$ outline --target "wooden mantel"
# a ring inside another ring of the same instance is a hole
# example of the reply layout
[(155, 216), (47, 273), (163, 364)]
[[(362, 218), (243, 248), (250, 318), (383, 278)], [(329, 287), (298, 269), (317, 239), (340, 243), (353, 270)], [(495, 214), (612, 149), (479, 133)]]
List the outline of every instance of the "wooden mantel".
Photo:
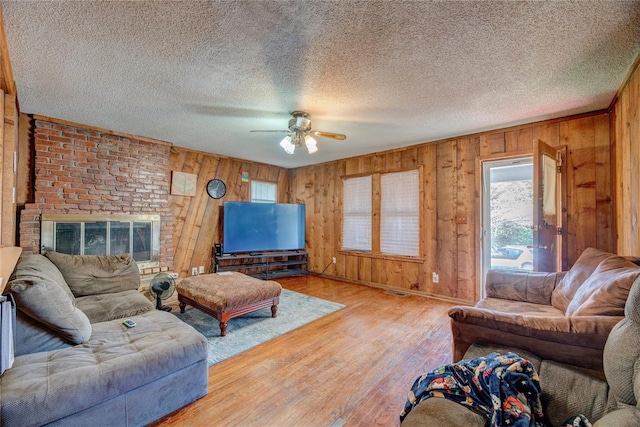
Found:
[(0, 247), (0, 275), (1, 279), (0, 288), (0, 294), (4, 293), (5, 287), (14, 269), (20, 255), (23, 249), (19, 247)]

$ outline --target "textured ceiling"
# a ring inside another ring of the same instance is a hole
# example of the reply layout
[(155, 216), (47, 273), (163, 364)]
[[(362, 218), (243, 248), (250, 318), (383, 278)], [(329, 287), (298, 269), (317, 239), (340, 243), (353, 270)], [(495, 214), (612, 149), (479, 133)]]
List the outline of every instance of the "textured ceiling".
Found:
[[(249, 1), (25, 2), (1, 1), (11, 61), (22, 111), (172, 142), (179, 146), (286, 167), (299, 166), (608, 107), (640, 51), (640, 1), (519, 2), (281, 1)], [(286, 129), (290, 111), (300, 109), (311, 113), (313, 129), (347, 134), (345, 142), (318, 138), (319, 151), (311, 156), (303, 148), (288, 156), (279, 146), (281, 134), (248, 132), (253, 129)]]

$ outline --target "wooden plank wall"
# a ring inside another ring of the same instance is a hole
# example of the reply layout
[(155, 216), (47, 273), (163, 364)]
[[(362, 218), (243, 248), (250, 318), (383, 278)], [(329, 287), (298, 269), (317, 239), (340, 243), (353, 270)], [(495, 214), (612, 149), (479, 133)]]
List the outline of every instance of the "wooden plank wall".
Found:
[(611, 115), (611, 131), (614, 148), (614, 168), (615, 222), (617, 241), (617, 252), (624, 255), (640, 256), (640, 226), (639, 222), (640, 206), (640, 187), (639, 183), (640, 171), (640, 70), (640, 63), (637, 63), (627, 82), (621, 90), (617, 99), (614, 104)]
[(18, 112), (15, 94), (11, 95), (0, 90), (0, 103), (2, 106), (0, 109), (0, 152), (2, 150), (0, 170), (1, 179), (0, 192), (1, 205), (0, 240), (0, 246), (16, 246), (16, 218), (17, 206), (14, 194), (17, 184), (17, 172), (14, 167), (14, 157), (18, 150)]
[[(614, 251), (611, 187), (612, 181), (610, 152), (609, 117), (605, 111), (590, 114), (543, 122), (473, 135), (295, 169), (289, 172), (291, 201), (307, 205), (307, 246), (310, 252), (310, 270), (337, 277), (395, 289), (416, 291), (420, 293), (465, 301), (475, 301), (478, 297), (477, 261), (479, 228), (477, 215), (476, 166), (478, 156), (531, 150), (533, 140), (538, 138), (553, 146), (567, 145), (568, 149), (567, 245), (567, 265), (571, 265), (586, 247), (595, 247), (609, 251)], [(402, 168), (421, 166), (423, 170), (421, 188), (423, 193), (421, 245), (424, 249), (424, 259), (416, 260), (353, 253), (341, 251), (341, 181), (344, 176), (385, 172)], [(439, 273), (439, 283), (432, 283), (431, 272)], [(330, 264), (335, 255), (338, 264)]]
[[(197, 187), (195, 196), (185, 196), (169, 195), (169, 204), (174, 216), (174, 232), (173, 236), (174, 252), (174, 262), (173, 269), (182, 277), (190, 275), (192, 267), (204, 266), (207, 272), (211, 271), (213, 244), (222, 242), (222, 210), (224, 201), (250, 201), (250, 182), (242, 182), (241, 172), (249, 172), (249, 179), (278, 183), (278, 202), (288, 202), (287, 170), (282, 168), (236, 159), (228, 158), (182, 148), (172, 147), (169, 166), (171, 170), (197, 174)], [(206, 184), (213, 178), (223, 179), (227, 187), (227, 194), (221, 199), (211, 199), (206, 192)]]
[[(17, 92), (12, 70), (5, 33), (3, 21), (0, 17), (0, 203), (0, 246), (16, 246), (16, 202), (14, 194), (17, 181), (16, 172), (14, 166), (14, 154), (18, 149), (18, 111)], [(2, 11), (0, 6), (0, 16)]]

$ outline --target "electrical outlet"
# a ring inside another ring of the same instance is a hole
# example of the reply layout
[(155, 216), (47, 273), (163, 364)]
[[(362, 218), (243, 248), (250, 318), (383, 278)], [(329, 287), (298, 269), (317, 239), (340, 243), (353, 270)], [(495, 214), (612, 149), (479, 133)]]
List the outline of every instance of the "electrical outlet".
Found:
[(199, 274), (203, 274), (205, 273), (205, 269), (204, 266), (199, 266), (198, 274), (199, 272)]
[(168, 275), (174, 279), (178, 279), (179, 276), (178, 273), (174, 272), (168, 272)]
[(332, 263), (335, 264), (336, 264), (337, 260), (336, 261), (336, 257), (332, 257)]
[(198, 271), (197, 267), (193, 267), (192, 270), (192, 276), (194, 276), (198, 275)]
[(435, 283), (439, 283), (439, 276), (437, 272), (432, 272), (432, 282)]

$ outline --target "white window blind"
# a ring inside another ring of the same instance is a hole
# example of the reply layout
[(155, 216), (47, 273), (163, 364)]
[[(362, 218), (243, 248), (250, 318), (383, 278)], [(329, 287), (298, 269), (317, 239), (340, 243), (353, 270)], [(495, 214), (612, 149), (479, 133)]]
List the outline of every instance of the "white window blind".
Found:
[(371, 235), (372, 225), (372, 176), (344, 179), (343, 184), (343, 249), (352, 250), (359, 250), (370, 251), (372, 243)]
[(419, 174), (417, 169), (411, 171), (385, 174), (381, 176), (381, 204), (380, 247), (381, 253), (388, 254), (410, 256), (419, 256)]
[(277, 194), (277, 184), (268, 182), (251, 181), (251, 202), (258, 203), (276, 203), (277, 199), (276, 192)]

